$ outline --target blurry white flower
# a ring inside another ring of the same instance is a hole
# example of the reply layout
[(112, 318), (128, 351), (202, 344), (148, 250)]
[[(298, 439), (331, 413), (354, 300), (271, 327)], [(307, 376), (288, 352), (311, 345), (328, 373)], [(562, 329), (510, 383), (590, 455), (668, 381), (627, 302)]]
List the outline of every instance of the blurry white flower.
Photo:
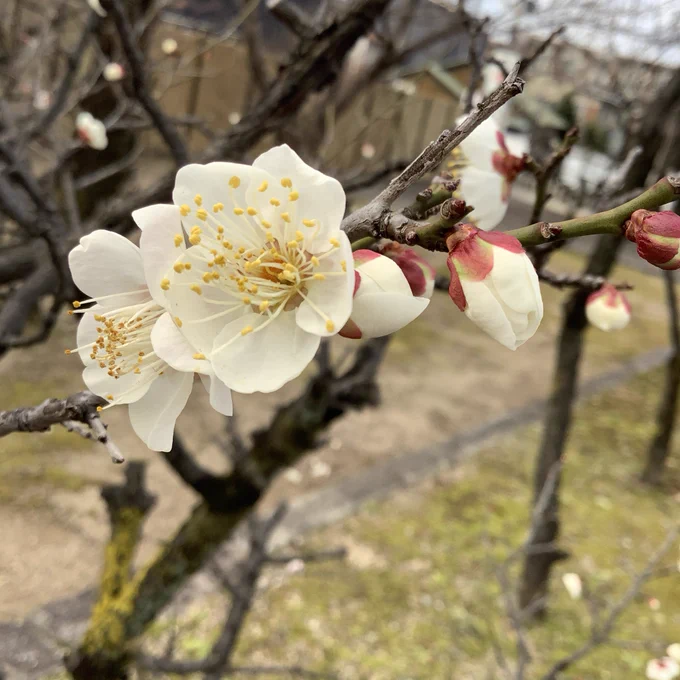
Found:
[(667, 649), (667, 656), (671, 658), (676, 661), (680, 662), (680, 643), (672, 643)]
[(172, 38), (167, 38), (162, 41), (161, 46), (161, 50), (166, 56), (170, 56), (176, 53), (178, 49), (178, 44), (176, 40)]
[(297, 558), (288, 562), (285, 567), (285, 571), (289, 574), (296, 574), (302, 572), (305, 568), (305, 564), (303, 560)]
[(582, 582), (580, 576), (575, 573), (565, 573), (562, 577), (562, 581), (565, 588), (572, 599), (580, 599), (582, 595)]
[(371, 159), (375, 156), (376, 152), (374, 145), (369, 142), (364, 142), (361, 147), (361, 154), (364, 159)]
[[(166, 297), (174, 315), (183, 319), (182, 332), (194, 346), (202, 345), (218, 376), (232, 389), (243, 393), (272, 392), (299, 375), (315, 357), (321, 338), (338, 334), (350, 316), (355, 281), (351, 245), (340, 227), (345, 207), (345, 195), (340, 183), (305, 164), (286, 144), (272, 149), (256, 158), (252, 166), (232, 163), (193, 164), (182, 167), (177, 174), (173, 196), (191, 247), (179, 255), (169, 271)], [(162, 211), (168, 206), (149, 207)]]
[(283, 474), (286, 480), (293, 484), (300, 484), (303, 478), (302, 473), (298, 470), (293, 468), (288, 470)]
[(106, 65), (103, 70), (103, 78), (109, 82), (116, 82), (121, 81), (125, 74), (124, 68), (120, 64), (115, 62), (111, 62)]
[(653, 611), (659, 611), (661, 608), (661, 603), (656, 597), (652, 597), (648, 599), (648, 604), (649, 608)]
[(88, 6), (100, 16), (103, 17), (107, 16), (107, 12), (105, 11), (100, 3), (100, 0), (87, 0)]
[(626, 297), (611, 284), (604, 284), (601, 288), (588, 296), (585, 309), (588, 321), (597, 328), (604, 331), (620, 330), (627, 326), (631, 318), (631, 307)]
[(228, 116), (228, 122), (232, 125), (237, 125), (241, 120), (241, 114), (236, 111), (232, 111)]
[(40, 89), (36, 92), (34, 96), (33, 105), (35, 109), (41, 111), (46, 110), (50, 106), (52, 99), (51, 95), (48, 91)]
[(646, 669), (646, 677), (650, 680), (674, 680), (680, 673), (680, 666), (677, 661), (669, 657), (664, 657), (659, 659), (654, 659), (648, 662)]
[(313, 461), (311, 465), (311, 476), (314, 478), (318, 478), (327, 477), (331, 475), (332, 470), (331, 466), (327, 463), (323, 461)]
[(103, 122), (95, 118), (89, 112), (82, 112), (77, 115), (75, 124), (77, 133), (81, 140), (91, 147), (97, 150), (104, 150), (108, 145), (108, 141), (106, 128)]
[(396, 78), (390, 81), (390, 85), (393, 91), (407, 96), (411, 96), (415, 95), (417, 87), (413, 81), (401, 78)]

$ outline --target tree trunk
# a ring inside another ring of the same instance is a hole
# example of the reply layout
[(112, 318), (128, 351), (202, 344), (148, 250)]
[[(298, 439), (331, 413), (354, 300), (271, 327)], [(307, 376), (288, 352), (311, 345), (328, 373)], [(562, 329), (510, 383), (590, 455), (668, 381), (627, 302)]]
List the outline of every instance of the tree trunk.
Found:
[(678, 305), (675, 289), (674, 275), (672, 271), (664, 271), (664, 275), (669, 313), (671, 342), (673, 349), (673, 353), (668, 362), (666, 370), (664, 390), (657, 417), (657, 432), (650, 446), (646, 464), (641, 477), (642, 481), (654, 485), (661, 485), (666, 462), (671, 450), (680, 386), (680, 323)]
[[(522, 610), (537, 616), (545, 615), (550, 570), (555, 562), (565, 558), (567, 554), (555, 546), (559, 535), (559, 494), (560, 474), (556, 467), (561, 463), (571, 422), (573, 404), (576, 393), (583, 342), (583, 332), (586, 327), (585, 304), (589, 291), (579, 289), (571, 295), (565, 304), (556, 360), (552, 394), (549, 403), (534, 478), (534, 506), (541, 497), (547, 482), (554, 480), (541, 510), (534, 518), (532, 536), (525, 559), (519, 594), (519, 603)], [(589, 261), (586, 273), (606, 277), (614, 264), (622, 241), (622, 236), (602, 236)]]

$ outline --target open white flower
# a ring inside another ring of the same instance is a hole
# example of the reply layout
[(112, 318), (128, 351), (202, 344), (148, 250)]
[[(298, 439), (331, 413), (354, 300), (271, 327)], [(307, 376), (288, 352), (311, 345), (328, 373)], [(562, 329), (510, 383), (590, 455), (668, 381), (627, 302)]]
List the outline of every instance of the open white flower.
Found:
[(487, 231), (495, 228), (503, 219), (507, 210), (512, 184), (525, 164), (525, 159), (511, 154), (506, 144), (504, 136), (494, 119), (489, 118), (476, 128), (452, 153), (453, 159), (447, 165), (453, 176), (460, 179), (460, 186), (454, 195), (475, 208), (466, 219), (482, 230)]
[(117, 82), (123, 79), (125, 75), (125, 71), (122, 65), (116, 62), (110, 62), (104, 67), (103, 72), (103, 76), (106, 81), (111, 82)]
[[(153, 450), (167, 451), (171, 448), (175, 421), (187, 402), (193, 383), (193, 370), (199, 369), (211, 380), (211, 372), (206, 360), (196, 360), (181, 371), (176, 371), (155, 352), (152, 342), (155, 335), (166, 336), (173, 333), (175, 326), (146, 283), (144, 266), (139, 248), (120, 235), (100, 229), (84, 237), (69, 255), (69, 263), (75, 284), (91, 298), (74, 304), (77, 313), (83, 314), (77, 333), (78, 352), (85, 365), (83, 380), (90, 390), (108, 400), (110, 405), (128, 404), (131, 423), (138, 436)], [(229, 391), (212, 378), (211, 403), (223, 413), (231, 415), (231, 399)]]
[(173, 38), (167, 38), (162, 41), (161, 46), (161, 50), (166, 56), (170, 56), (176, 53), (178, 49), (178, 45), (177, 41)]
[(349, 320), (340, 333), (342, 336), (353, 339), (381, 337), (397, 331), (411, 322), (421, 314), (429, 304), (429, 297), (414, 297), (411, 287), (403, 271), (393, 259), (369, 250), (359, 250), (354, 252), (355, 278), (355, 288), (352, 312)]
[[(322, 338), (336, 334), (347, 322), (352, 306), (354, 271), (350, 242), (340, 228), (345, 206), (345, 194), (339, 182), (307, 166), (287, 145), (276, 147), (258, 157), (252, 166), (228, 163), (186, 166), (178, 171), (173, 197), (191, 246), (185, 251), (180, 247), (184, 239), (180, 229), (165, 242), (177, 247), (174, 265), (157, 276), (173, 316), (181, 321), (181, 330), (189, 342), (209, 358), (217, 376), (230, 388), (245, 393), (274, 391), (300, 374), (313, 358)], [(146, 210), (167, 215), (168, 206), (152, 206)], [(162, 355), (165, 350), (159, 346), (155, 349)]]
[(76, 118), (76, 130), (79, 138), (89, 146), (97, 150), (104, 150), (108, 145), (108, 141), (106, 128), (103, 122), (97, 119), (88, 112), (80, 112)]
[(580, 576), (575, 573), (565, 573), (562, 577), (562, 582), (570, 597), (575, 600), (580, 599), (582, 595), (582, 582)]
[(650, 680), (673, 680), (680, 675), (680, 666), (677, 661), (670, 657), (661, 657), (663, 658), (650, 660), (647, 665), (646, 670), (646, 677)]
[(666, 649), (667, 656), (675, 660), (676, 661), (680, 662), (680, 643), (673, 643)]

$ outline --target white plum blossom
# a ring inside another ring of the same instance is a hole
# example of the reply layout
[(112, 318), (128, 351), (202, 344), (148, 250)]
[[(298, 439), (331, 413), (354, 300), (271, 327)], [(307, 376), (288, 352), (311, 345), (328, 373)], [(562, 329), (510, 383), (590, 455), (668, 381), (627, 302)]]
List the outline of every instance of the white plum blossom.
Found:
[(449, 254), (447, 263), (451, 276), (449, 294), (461, 311), (485, 332), (511, 350), (515, 350), (534, 335), (543, 317), (543, 306), (537, 274), (530, 260), (517, 239), (508, 234), (497, 232), (485, 232), (471, 225), (461, 224), (447, 239)]
[(605, 284), (598, 290), (594, 292), (587, 298), (585, 310), (588, 321), (597, 328), (605, 332), (624, 329), (631, 320), (631, 307), (626, 297), (611, 284)]
[(673, 643), (667, 648), (666, 652), (667, 656), (671, 658), (676, 661), (680, 662), (680, 643)]
[(101, 17), (106, 17), (107, 13), (102, 6), (99, 0), (87, 0), (87, 3), (90, 8)]
[(88, 112), (80, 112), (76, 118), (75, 126), (79, 138), (89, 146), (97, 150), (104, 150), (108, 145), (108, 141), (106, 128), (103, 122), (97, 119)]
[(525, 165), (525, 158), (513, 155), (508, 148), (503, 134), (493, 118), (489, 118), (476, 128), (452, 153), (453, 160), (449, 161), (447, 166), (454, 177), (460, 180), (460, 184), (454, 196), (463, 200), (475, 209), (467, 219), (478, 228), (487, 231), (495, 228), (503, 219), (507, 210), (512, 184)]
[(582, 595), (582, 582), (580, 576), (575, 573), (565, 573), (562, 577), (562, 582), (570, 597), (575, 600), (580, 599)]
[[(75, 313), (83, 315), (78, 328), (76, 350), (85, 365), (83, 379), (89, 389), (107, 400), (110, 405), (129, 404), (129, 415), (134, 430), (151, 450), (170, 451), (176, 418), (185, 406), (193, 385), (193, 370), (200, 370), (211, 394), (211, 405), (226, 415), (231, 415), (232, 409), (230, 392), (214, 378), (207, 362), (195, 360), (180, 371), (175, 370), (155, 352), (153, 345), (154, 337), (173, 335), (175, 327), (159, 300), (160, 296), (146, 285), (145, 269), (152, 272), (162, 258), (154, 249), (144, 263), (139, 248), (122, 236), (109, 231), (97, 230), (84, 237), (69, 255), (69, 264), (75, 285), (91, 298), (75, 303)], [(195, 354), (181, 337), (186, 353)], [(152, 240), (160, 234), (151, 234)]]
[(375, 147), (372, 143), (368, 142), (364, 142), (361, 146), (361, 154), (362, 158), (369, 160), (375, 157), (376, 151)]
[(178, 49), (178, 45), (177, 41), (173, 38), (167, 38), (162, 41), (161, 46), (161, 51), (167, 56), (171, 56), (175, 54)]
[(125, 71), (122, 65), (116, 62), (110, 62), (104, 67), (103, 72), (103, 76), (106, 81), (111, 82), (117, 82), (123, 79), (125, 75)]
[(354, 339), (381, 337), (397, 331), (415, 319), (425, 310), (429, 303), (428, 297), (415, 297), (404, 273), (393, 259), (369, 250), (359, 250), (354, 253), (355, 276), (353, 305), (350, 319), (339, 334), (345, 337)]
[(646, 667), (646, 677), (650, 680), (673, 680), (680, 675), (680, 666), (677, 661), (670, 657), (662, 657), (662, 658), (650, 660)]
[(237, 111), (232, 111), (228, 116), (228, 122), (232, 125), (237, 125), (241, 120), (241, 114)]
[[(245, 393), (274, 391), (299, 375), (313, 359), (322, 338), (338, 334), (350, 317), (354, 287), (354, 271), (351, 244), (340, 227), (345, 207), (345, 194), (339, 182), (307, 166), (286, 144), (272, 149), (258, 157), (251, 166), (229, 163), (185, 166), (178, 172), (173, 197), (177, 217), (175, 235), (166, 242), (177, 249), (175, 263), (156, 277), (174, 318), (181, 321), (181, 333), (209, 359), (217, 376), (232, 389)], [(160, 205), (145, 209), (166, 216), (169, 207)], [(166, 349), (160, 345), (154, 347), (160, 356), (166, 356)], [(181, 248), (185, 232), (190, 248)]]

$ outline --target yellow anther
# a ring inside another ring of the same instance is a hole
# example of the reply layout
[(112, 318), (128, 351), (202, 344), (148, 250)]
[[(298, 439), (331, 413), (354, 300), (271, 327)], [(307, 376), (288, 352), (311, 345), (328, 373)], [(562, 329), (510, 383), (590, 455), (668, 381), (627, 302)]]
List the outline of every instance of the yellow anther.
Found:
[(138, 366), (133, 372), (133, 373), (138, 374), (142, 373), (141, 372), (141, 371)]
[(287, 247), (291, 248), (295, 248), (298, 246), (298, 242), (294, 240), (287, 242)]
[(220, 265), (220, 266), (224, 265), (226, 261), (224, 256), (220, 254), (220, 255), (215, 256), (214, 260), (215, 264)]
[(258, 290), (258, 288), (257, 284), (252, 284), (248, 289), (250, 293), (255, 294), (257, 294)]
[(223, 247), (228, 250), (232, 250), (233, 248), (233, 246), (229, 241), (225, 240), (222, 242)]
[(212, 279), (212, 272), (205, 272), (202, 276), (202, 278), (205, 283), (209, 283)]
[(94, 319), (97, 321), (101, 321), (105, 320), (105, 317), (101, 315), (95, 314)]
[(202, 294), (202, 290), (200, 286), (197, 284), (191, 284), (190, 289), (197, 294), (200, 295)]
[(212, 278), (213, 280), (217, 280), (220, 278), (220, 274), (218, 272), (214, 271), (212, 273)]
[(280, 202), (279, 200), (275, 198), (271, 198), (269, 202), (270, 202), (271, 205), (276, 206), (280, 206)]
[(69, 316), (73, 316), (74, 313), (73, 310), (68, 310), (67, 313)]
[(160, 283), (160, 285), (162, 289), (167, 291), (169, 289), (170, 285), (170, 280), (167, 278), (163, 278)]
[(233, 211), (235, 215), (237, 215), (239, 216), (244, 214), (244, 210), (240, 208), (236, 207)]
[(224, 226), (223, 228), (220, 224), (217, 228), (217, 233), (219, 234), (223, 234), (224, 232)]
[[(103, 411), (103, 407), (101, 406), (97, 406), (96, 410), (99, 412)], [(138, 368), (137, 370), (134, 372), (138, 372)]]
[(206, 356), (202, 353), (194, 353), (193, 355), (193, 359), (198, 360), (205, 360)]
[(173, 265), (173, 268), (176, 273), (180, 273), (184, 270), (184, 266), (183, 263), (177, 263)]
[(196, 245), (200, 244), (201, 240), (200, 236), (196, 233), (193, 233), (189, 238), (189, 240), (192, 245)]
[(329, 241), (334, 247), (338, 247), (340, 246), (340, 242), (335, 238), (330, 238)]
[(196, 211), (196, 216), (204, 222), (207, 218), (208, 214), (206, 210), (202, 208)]
[(180, 214), (183, 216), (187, 216), (190, 212), (190, 206), (186, 204), (182, 204), (180, 207)]
[(233, 188), (237, 188), (239, 187), (241, 182), (239, 177), (235, 176), (232, 176), (229, 181), (229, 185)]
[(186, 270), (190, 270), (192, 267), (191, 263), (185, 263), (184, 265), (184, 269)]
[(330, 320), (327, 320), (325, 325), (327, 332), (333, 332), (335, 328), (335, 326), (334, 322), (329, 319)]
[(261, 222), (262, 226), (268, 229), (269, 228), (272, 226), (270, 222), (266, 220), (263, 219)]
[(69, 355), (73, 352), (69, 349), (65, 349), (67, 350), (64, 350), (64, 354)]
[(264, 192), (266, 191), (268, 187), (268, 183), (267, 181), (263, 181), (258, 188), (258, 192)]
[(201, 206), (203, 201), (202, 197), (200, 194), (196, 194), (194, 198), (194, 201), (197, 206)]
[(220, 202), (213, 204), (213, 212), (217, 213), (218, 212), (222, 211), (224, 208), (224, 204)]
[(176, 325), (181, 328), (182, 326), (182, 322), (181, 320), (177, 315), (174, 319)]
[(314, 267), (315, 266), (319, 266), (320, 262), (318, 258), (316, 256), (312, 256), (310, 260)]
[(291, 191), (288, 197), (290, 201), (294, 201), (298, 200), (299, 196), (299, 192), (295, 191)]
[(199, 235), (202, 233), (201, 229), (199, 225), (195, 225), (191, 227), (190, 234), (198, 233)]
[(79, 308), (81, 306), (81, 302), (79, 301), (73, 301), (72, 305), (73, 305), (74, 308)]
[(243, 247), (239, 247), (238, 249), (238, 253), (241, 254), (243, 254), (245, 252), (245, 248)]
[(297, 268), (291, 263), (287, 263), (284, 265), (284, 269), (287, 271), (297, 271)]
[(267, 231), (265, 234), (265, 240), (271, 242), (269, 241), (275, 240), (271, 231)]
[(243, 304), (250, 305), (251, 303), (251, 301), (249, 297), (245, 296), (242, 299)]
[(316, 223), (315, 220), (303, 219), (302, 222), (304, 226), (309, 227), (314, 227)]
[(257, 210), (252, 207), (248, 207), (247, 210), (248, 215), (253, 216), (257, 214)]
[(245, 326), (240, 332), (242, 336), (244, 336), (252, 332), (253, 331), (253, 327), (251, 326)]
[(313, 275), (313, 279), (318, 280), (325, 280), (325, 275), (321, 273), (316, 273)]
[(292, 187), (292, 180), (289, 178), (282, 178), (281, 181), (281, 185), (288, 188)]
[(339, 262), (341, 263), (340, 264), (343, 272), (346, 272), (346, 262), (347, 261), (343, 260)]
[(299, 230), (295, 232), (297, 242), (298, 241), (302, 241), (304, 240), (304, 236), (301, 231), (299, 231)]
[(106, 399), (110, 401), (114, 399), (114, 396), (112, 394), (108, 394), (107, 396), (106, 394)]
[(291, 219), (290, 216), (288, 212), (282, 212), (280, 216), (286, 223), (290, 223)]
[(174, 237), (174, 243), (175, 247), (180, 247), (183, 242), (183, 238), (181, 234), (176, 234)]

